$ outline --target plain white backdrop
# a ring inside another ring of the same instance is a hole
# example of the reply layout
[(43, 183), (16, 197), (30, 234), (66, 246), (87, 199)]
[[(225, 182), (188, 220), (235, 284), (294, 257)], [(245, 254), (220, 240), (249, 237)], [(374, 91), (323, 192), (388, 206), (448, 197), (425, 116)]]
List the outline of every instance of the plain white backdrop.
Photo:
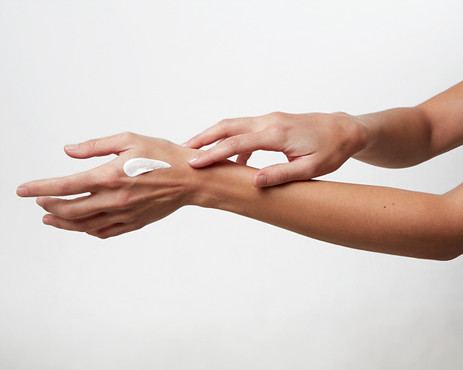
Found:
[[(223, 118), (273, 112), (343, 111), (356, 114), (418, 104), (463, 79), (463, 3), (459, 1), (151, 1), (48, 1), (0, 0), (0, 122), (1, 126), (0, 343), (0, 369), (169, 369), (461, 369), (463, 365), (463, 289), (463, 259), (440, 262), (369, 253), (327, 244), (233, 214), (189, 207), (137, 232), (106, 240), (51, 228), (40, 223), (43, 212), (32, 199), (19, 199), (15, 194), (15, 187), (28, 180), (69, 174), (94, 167), (110, 158), (77, 160), (66, 157), (62, 145), (126, 131), (167, 138), (180, 143)], [(440, 194), (462, 183), (462, 148), (412, 168), (399, 170), (377, 168), (351, 160), (325, 179), (396, 187)], [(282, 158), (274, 153), (258, 153), (249, 163), (257, 168)]]

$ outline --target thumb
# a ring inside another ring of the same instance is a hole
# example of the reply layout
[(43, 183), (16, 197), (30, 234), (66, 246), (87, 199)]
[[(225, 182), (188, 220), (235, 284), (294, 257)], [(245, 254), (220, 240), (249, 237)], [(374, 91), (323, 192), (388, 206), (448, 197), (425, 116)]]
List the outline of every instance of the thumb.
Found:
[(128, 149), (128, 145), (133, 134), (129, 133), (122, 133), (115, 135), (101, 138), (93, 139), (77, 144), (71, 144), (65, 145), (64, 150), (70, 157), (82, 159), (97, 156), (105, 156), (111, 154), (118, 154)]
[(293, 181), (306, 180), (319, 175), (315, 173), (315, 164), (313, 160), (307, 160), (299, 159), (288, 163), (272, 165), (261, 169), (255, 174), (253, 181), (254, 185), (258, 187), (269, 187)]

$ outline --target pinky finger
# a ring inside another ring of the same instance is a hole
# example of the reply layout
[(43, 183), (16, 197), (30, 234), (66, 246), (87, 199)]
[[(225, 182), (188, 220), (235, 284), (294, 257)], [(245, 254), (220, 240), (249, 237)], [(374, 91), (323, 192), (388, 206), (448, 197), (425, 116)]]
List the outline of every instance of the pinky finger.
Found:
[(100, 229), (96, 230), (87, 231), (86, 233), (93, 236), (97, 237), (101, 239), (105, 239), (123, 234), (129, 232), (142, 228), (139, 226), (135, 225), (132, 223), (128, 224), (124, 223), (116, 223), (111, 225), (110, 225)]

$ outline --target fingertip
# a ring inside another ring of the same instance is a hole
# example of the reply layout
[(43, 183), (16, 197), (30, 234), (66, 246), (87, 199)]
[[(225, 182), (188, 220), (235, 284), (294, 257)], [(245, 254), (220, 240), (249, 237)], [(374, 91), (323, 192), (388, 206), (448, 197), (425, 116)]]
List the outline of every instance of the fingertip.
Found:
[(79, 151), (79, 144), (67, 144), (64, 146), (64, 150), (67, 155), (71, 157), (76, 158), (80, 157), (81, 153)]
[(52, 217), (51, 215), (47, 214), (43, 216), (42, 219), (43, 224), (47, 225), (51, 225)]
[(81, 150), (82, 149), (79, 144), (66, 144), (64, 148), (66, 153), (70, 156), (73, 157), (79, 157), (82, 155)]
[(189, 165), (195, 168), (203, 167), (205, 164), (203, 158), (198, 155), (196, 155), (188, 160)]
[(29, 191), (28, 188), (23, 185), (20, 185), (16, 190), (16, 194), (21, 197), (27, 197), (29, 195)]
[(36, 204), (43, 208), (43, 207), (46, 203), (49, 198), (50, 200), (50, 197), (46, 196), (40, 196), (36, 198)]
[(254, 178), (253, 181), (255, 186), (258, 187), (264, 187), (268, 186), (268, 180), (266, 175), (257, 173)]
[(200, 143), (196, 142), (191, 139), (183, 144), (183, 146), (193, 149), (198, 149), (202, 147), (202, 145)]
[(65, 150), (69, 152), (73, 152), (77, 150), (78, 150), (79, 146), (78, 144), (66, 144), (64, 147)]

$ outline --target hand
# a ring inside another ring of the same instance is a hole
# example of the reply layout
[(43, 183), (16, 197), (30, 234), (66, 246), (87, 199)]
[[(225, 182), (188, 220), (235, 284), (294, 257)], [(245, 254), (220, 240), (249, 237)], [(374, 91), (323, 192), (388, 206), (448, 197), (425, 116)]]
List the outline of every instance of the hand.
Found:
[[(88, 171), (64, 177), (47, 179), (29, 182), (18, 187), (17, 194), (21, 196), (33, 197), (38, 196), (37, 203), (49, 213), (43, 217), (43, 223), (64, 229), (85, 232), (94, 236), (105, 238), (135, 230), (164, 217), (190, 202), (194, 183), (191, 173), (195, 172), (187, 163), (186, 159), (196, 151), (177, 145), (165, 140), (127, 133), (91, 140), (77, 145), (66, 146), (65, 150), (68, 155), (75, 158), (86, 158), (117, 153), (118, 157), (108, 163)], [(133, 178), (126, 176), (122, 168), (126, 160), (135, 157), (144, 157), (161, 160), (172, 164), (171, 168), (156, 170)], [(51, 197), (86, 193), (91, 194), (70, 200)]]
[(297, 180), (306, 180), (329, 173), (337, 169), (351, 156), (362, 149), (366, 144), (366, 128), (354, 117), (342, 112), (327, 114), (320, 113), (300, 114), (291, 114), (276, 112), (264, 116), (228, 119), (222, 121), (189, 140), (185, 145), (197, 149), (220, 140), (214, 147), (199, 153), (188, 161), (193, 168), (200, 168), (232, 156), (238, 154), (237, 163), (246, 164), (253, 152), (258, 149), (284, 152), (290, 163), (273, 165), (261, 169), (254, 175), (253, 184), (259, 187), (271, 186)]

